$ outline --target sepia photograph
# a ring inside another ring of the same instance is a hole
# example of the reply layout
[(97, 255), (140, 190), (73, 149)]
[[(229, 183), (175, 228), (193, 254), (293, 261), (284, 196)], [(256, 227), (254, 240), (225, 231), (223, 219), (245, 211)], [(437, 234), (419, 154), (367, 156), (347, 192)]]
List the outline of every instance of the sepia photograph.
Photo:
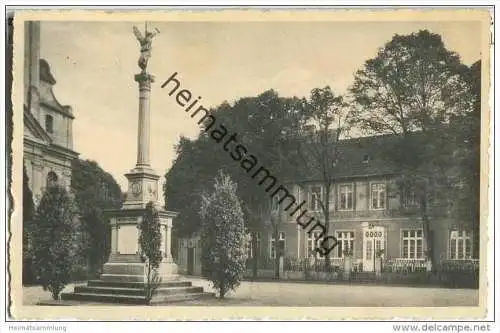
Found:
[(488, 192), (490, 124), (490, 12), (485, 8), (473, 10), (316, 11), (170, 11), (140, 15), (117, 13), (20, 11), (14, 15), (10, 37), (13, 51), (12, 199), (17, 213), (10, 216), (9, 269), (11, 313), (14, 318), (64, 319), (85, 317), (109, 320), (132, 312), (149, 319), (187, 318), (194, 320), (231, 317), (278, 318), (299, 319), (308, 316), (331, 320), (340, 311), (342, 318), (449, 317), (485, 316), (489, 295), (486, 259), (493, 251)]

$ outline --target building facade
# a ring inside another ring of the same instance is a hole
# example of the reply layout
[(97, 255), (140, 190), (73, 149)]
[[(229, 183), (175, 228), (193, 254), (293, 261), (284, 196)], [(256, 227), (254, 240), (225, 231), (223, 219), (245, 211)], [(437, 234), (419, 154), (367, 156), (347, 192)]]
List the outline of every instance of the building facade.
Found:
[[(394, 166), (381, 156), (382, 148), (393, 140), (394, 136), (374, 136), (341, 141), (340, 150), (341, 158), (329, 198), (330, 214), (328, 234), (336, 237), (338, 244), (329, 254), (332, 265), (341, 267), (346, 255), (352, 256), (354, 265), (358, 271), (374, 272), (377, 258), (382, 257), (383, 262), (427, 269), (426, 241), (420, 216), (420, 207), (414, 193), (402, 193), (397, 184), (398, 175)], [(256, 244), (255, 248), (249, 245), (247, 250), (249, 259), (256, 258), (261, 262), (268, 262), (275, 257), (277, 252), (285, 258), (322, 260), (315, 250), (318, 246), (317, 239), (321, 232), (318, 227), (310, 233), (312, 225), (306, 230), (296, 222), (297, 212), (293, 217), (289, 214), (297, 204), (303, 201), (307, 202), (302, 208), (308, 210), (308, 216), (316, 216), (323, 224), (324, 218), (319, 203), (325, 201), (325, 186), (313, 175), (305, 175), (305, 178), (283, 185), (295, 196), (296, 204), (287, 212), (283, 212), (277, 239), (273, 238), (273, 231), (264, 227), (253, 233)], [(463, 223), (445, 218), (439, 220), (431, 221), (432, 228), (435, 262), (439, 263), (444, 261), (470, 259), (477, 257), (477, 245), (473, 243), (472, 230), (462, 227)], [(198, 237), (179, 240), (179, 265), (185, 272), (198, 273), (200, 252)], [(262, 227), (271, 224), (262, 222)]]
[[(381, 156), (381, 147), (393, 140), (394, 136), (375, 136), (344, 140), (340, 147), (341, 160), (329, 198), (330, 214), (328, 234), (336, 237), (338, 244), (330, 253), (331, 263), (340, 267), (346, 255), (352, 255), (354, 263), (359, 271), (374, 271), (376, 258), (381, 257), (387, 261), (405, 263), (411, 263), (413, 267), (426, 267), (426, 242), (420, 212), (420, 206), (414, 193), (402, 193), (397, 183), (398, 175), (395, 168)], [(318, 246), (316, 239), (321, 233), (320, 228), (304, 230), (297, 222), (296, 216), (283, 212), (277, 240), (273, 236), (271, 230), (260, 229), (255, 235), (258, 249), (256, 254), (249, 246), (249, 257), (274, 258), (277, 250), (286, 258), (321, 258), (315, 250)], [(434, 248), (435, 261), (472, 259), (478, 251), (474, 248), (472, 230), (463, 227), (463, 223), (445, 218), (431, 222)], [(287, 187), (294, 194), (297, 204), (305, 199), (309, 216), (314, 215), (323, 223), (324, 219), (319, 203), (325, 200), (325, 186), (313, 177), (307, 178), (296, 183), (290, 183)]]
[(61, 105), (54, 95), (53, 86), (57, 83), (46, 60), (40, 58), (40, 22), (31, 21), (25, 23), (24, 63), (24, 154), (23, 159), (29, 181), (29, 185), (33, 193), (35, 204), (39, 201), (47, 184), (53, 181), (69, 188), (71, 181), (71, 166), (73, 159), (78, 158), (78, 153), (73, 150), (73, 138), (72, 129), (74, 117), (71, 107), (66, 105)]

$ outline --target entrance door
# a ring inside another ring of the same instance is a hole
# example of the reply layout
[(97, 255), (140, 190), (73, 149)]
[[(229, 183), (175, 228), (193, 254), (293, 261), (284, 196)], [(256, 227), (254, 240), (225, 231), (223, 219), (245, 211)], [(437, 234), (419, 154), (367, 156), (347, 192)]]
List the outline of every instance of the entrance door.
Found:
[(192, 247), (188, 248), (187, 249), (187, 274), (190, 275), (194, 275), (194, 248)]
[(385, 248), (385, 242), (386, 238), (385, 229), (379, 226), (369, 226), (363, 229), (363, 271), (371, 272), (375, 271), (375, 260), (377, 253)]

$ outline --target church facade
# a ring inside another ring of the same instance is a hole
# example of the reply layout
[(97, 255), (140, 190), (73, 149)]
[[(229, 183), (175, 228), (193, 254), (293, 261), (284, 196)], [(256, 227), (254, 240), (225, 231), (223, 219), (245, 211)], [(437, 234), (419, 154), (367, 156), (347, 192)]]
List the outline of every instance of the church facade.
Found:
[(79, 154), (73, 150), (73, 138), (72, 129), (74, 117), (71, 107), (60, 103), (54, 95), (53, 86), (57, 83), (46, 60), (40, 58), (40, 22), (31, 21), (25, 23), (24, 62), (24, 115), (23, 119), (24, 125), (23, 160), (34, 199), (35, 205), (40, 199), (47, 183), (57, 183), (69, 188), (71, 184), (71, 168), (72, 162)]

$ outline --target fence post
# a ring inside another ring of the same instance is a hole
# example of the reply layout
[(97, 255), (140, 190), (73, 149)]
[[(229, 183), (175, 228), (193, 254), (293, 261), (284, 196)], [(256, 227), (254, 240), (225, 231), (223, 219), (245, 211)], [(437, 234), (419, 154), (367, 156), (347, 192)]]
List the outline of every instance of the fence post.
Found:
[(380, 280), (382, 277), (382, 258), (381, 256), (377, 256), (379, 257), (375, 258), (375, 271), (376, 279)]
[(279, 261), (279, 271), (280, 277), (283, 277), (284, 269), (284, 260), (283, 256), (280, 256)]
[(350, 278), (352, 267), (352, 257), (349, 255), (345, 255), (344, 258), (344, 269), (343, 274), (344, 280), (349, 280)]

